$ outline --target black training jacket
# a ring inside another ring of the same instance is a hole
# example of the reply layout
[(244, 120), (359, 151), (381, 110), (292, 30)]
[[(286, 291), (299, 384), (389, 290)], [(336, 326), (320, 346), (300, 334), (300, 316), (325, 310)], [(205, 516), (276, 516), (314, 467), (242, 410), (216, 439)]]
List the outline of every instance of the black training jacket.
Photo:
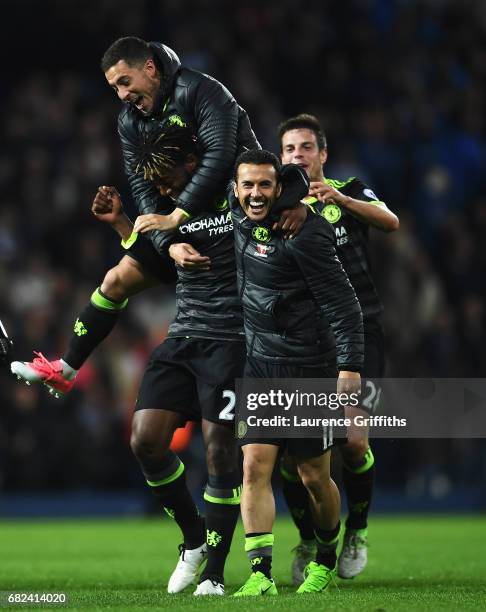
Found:
[[(236, 156), (245, 149), (260, 148), (246, 113), (237, 103), (233, 96), (221, 83), (209, 76), (181, 66), (179, 58), (173, 50), (160, 43), (150, 43), (157, 64), (163, 76), (154, 111), (151, 116), (145, 116), (130, 103), (125, 103), (118, 119), (118, 129), (121, 141), (125, 168), (135, 202), (140, 214), (156, 213), (167, 214), (173, 210), (173, 203), (168, 198), (162, 198), (152, 183), (144, 179), (142, 174), (136, 173), (133, 161), (135, 151), (142, 133), (147, 127), (154, 129), (154, 122), (163, 125), (169, 120), (192, 128), (198, 139), (199, 155), (199, 164), (191, 180), (177, 200), (176, 205), (193, 217), (209, 208), (218, 194), (225, 190), (233, 169)], [(150, 237), (158, 250), (164, 234), (156, 230)]]
[[(383, 307), (373, 280), (369, 251), (369, 226), (358, 219), (345, 209), (333, 203), (322, 203), (314, 198), (306, 199), (332, 226), (336, 234), (338, 256), (356, 292), (362, 311), (364, 320), (381, 315)], [(340, 181), (326, 178), (325, 181), (345, 195), (362, 201), (380, 203), (380, 201), (371, 189), (358, 178), (352, 177), (344, 181)]]
[[(361, 371), (363, 364), (364, 349), (362, 315), (356, 295), (336, 254), (336, 238), (333, 229), (326, 220), (310, 211), (301, 231), (294, 239), (285, 240), (280, 232), (274, 232), (271, 228), (275, 215), (261, 223), (251, 222), (245, 215), (238, 202), (229, 192), (234, 224), (235, 246), (239, 294), (242, 302), (248, 356), (273, 362), (313, 366), (336, 363), (339, 370)], [(306, 186), (300, 197), (305, 195)]]

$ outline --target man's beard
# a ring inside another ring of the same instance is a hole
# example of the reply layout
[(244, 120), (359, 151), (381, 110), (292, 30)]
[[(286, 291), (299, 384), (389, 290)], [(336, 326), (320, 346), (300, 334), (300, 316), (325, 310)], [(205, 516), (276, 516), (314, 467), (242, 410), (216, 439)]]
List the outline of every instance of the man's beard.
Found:
[(151, 117), (155, 117), (159, 116), (163, 114), (164, 104), (167, 93), (163, 83), (163, 79), (162, 79), (159, 87), (155, 93), (153, 97), (153, 105), (151, 111), (145, 116)]

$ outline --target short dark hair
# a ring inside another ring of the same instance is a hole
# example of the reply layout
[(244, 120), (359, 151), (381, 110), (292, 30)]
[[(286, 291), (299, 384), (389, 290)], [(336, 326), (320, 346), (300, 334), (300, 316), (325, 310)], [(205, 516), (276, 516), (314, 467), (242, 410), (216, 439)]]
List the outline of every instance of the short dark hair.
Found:
[(327, 147), (327, 143), (325, 134), (319, 121), (314, 115), (302, 113), (283, 122), (279, 125), (278, 132), (280, 144), (280, 150), (282, 150), (282, 139), (284, 134), (290, 130), (299, 129), (308, 129), (314, 132), (319, 150), (323, 150)]
[(161, 176), (186, 162), (190, 155), (197, 156), (197, 138), (189, 128), (168, 123), (164, 128), (158, 129), (147, 127), (142, 131), (133, 156), (133, 165), (135, 173), (143, 173), (144, 179), (154, 181)]
[(104, 54), (101, 60), (101, 70), (105, 73), (113, 66), (117, 64), (120, 60), (124, 60), (129, 66), (137, 66), (144, 63), (148, 59), (153, 58), (152, 50), (147, 42), (137, 37), (131, 36), (118, 39), (110, 46)]
[(237, 181), (238, 169), (241, 164), (271, 165), (275, 168), (277, 179), (280, 180), (281, 168), (281, 163), (276, 155), (269, 151), (261, 149), (254, 149), (245, 151), (239, 155), (235, 163), (234, 179)]

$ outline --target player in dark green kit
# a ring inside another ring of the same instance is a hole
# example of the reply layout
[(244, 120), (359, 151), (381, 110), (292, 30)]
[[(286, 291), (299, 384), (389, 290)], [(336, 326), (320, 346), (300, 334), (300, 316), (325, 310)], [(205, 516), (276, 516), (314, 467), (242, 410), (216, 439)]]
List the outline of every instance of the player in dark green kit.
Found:
[[(232, 202), (239, 289), (243, 306), (247, 352), (245, 379), (337, 378), (337, 393), (357, 393), (360, 389), (360, 373), (363, 363), (363, 331), (361, 310), (355, 293), (336, 255), (334, 231), (321, 216), (310, 212), (301, 230), (294, 240), (286, 240), (281, 232), (273, 230), (274, 217), (282, 204), (281, 192), (283, 171), (280, 162), (272, 153), (257, 150), (244, 153), (237, 158), (234, 194), (239, 202)], [(264, 437), (244, 437), (241, 441), (244, 458), (244, 476), (241, 510), (245, 533), (245, 546), (252, 572), (248, 580), (236, 593), (237, 597), (277, 595), (271, 572), (274, 537), (272, 531), (275, 514), (275, 507), (271, 483), (272, 473), (280, 448), (285, 450), (295, 461), (299, 475), (308, 493), (312, 512), (312, 529), (318, 544), (315, 559), (309, 562), (305, 571), (305, 580), (297, 592), (302, 594), (327, 591), (334, 575), (339, 531), (340, 498), (337, 488), (330, 475), (330, 450), (334, 443), (332, 427), (325, 427), (318, 438)], [(295, 201), (297, 205), (308, 189), (305, 173), (293, 165), (285, 168), (298, 175), (302, 188)]]
[[(140, 224), (156, 223), (157, 227), (149, 235), (153, 251), (145, 244), (144, 267), (132, 257), (123, 257), (117, 265), (107, 272), (100, 286), (93, 293), (89, 302), (78, 315), (67, 349), (61, 359), (50, 361), (39, 352), (32, 362), (16, 361), (11, 364), (12, 372), (29, 383), (43, 382), (54, 396), (69, 392), (74, 386), (77, 373), (91, 353), (113, 329), (130, 298), (144, 289), (163, 283), (172, 283), (176, 277), (173, 262), (159, 254), (160, 246), (165, 240), (162, 230), (175, 228), (184, 221), (208, 209), (215, 197), (225, 189), (238, 153), (248, 148), (259, 147), (247, 115), (227, 89), (213, 78), (183, 66), (175, 52), (161, 43), (145, 41), (135, 37), (124, 37), (114, 42), (102, 57), (101, 67), (108, 84), (123, 103), (118, 118), (118, 129), (126, 174), (130, 185), (133, 201), (142, 217)], [(161, 198), (153, 183), (136, 170), (136, 155), (139, 142), (147, 130), (164, 128), (168, 124), (187, 127), (198, 137), (198, 165), (174, 201), (168, 198)]]
[[(132, 423), (131, 446), (151, 490), (181, 529), (184, 539), (180, 560), (169, 581), (168, 592), (181, 592), (195, 580), (206, 556), (208, 560), (194, 595), (224, 595), (223, 571), (239, 511), (240, 477), (232, 427), (234, 399), (234, 379), (241, 376), (245, 355), (242, 317), (236, 287), (231, 215), (224, 195), (214, 200), (208, 211), (196, 216), (173, 232), (161, 236), (160, 252), (176, 250), (182, 241), (200, 252), (199, 260), (203, 265), (193, 270), (179, 267), (176, 291), (176, 315), (169, 328), (168, 337), (152, 354), (141, 383)], [(137, 167), (158, 188), (162, 196), (175, 198), (194, 172), (198, 162), (196, 141), (189, 129), (169, 124), (161, 135), (156, 125), (152, 134), (149, 130), (137, 151)], [(175, 429), (187, 420), (201, 420), (208, 471), (208, 482), (205, 492), (205, 522), (200, 516), (185, 483), (184, 466), (169, 447)], [(110, 224), (119, 234), (129, 256), (146, 268), (146, 255), (152, 253), (149, 241), (141, 234), (135, 233), (133, 224), (123, 212), (120, 199), (114, 187), (100, 187), (91, 209), (99, 219)]]
[[(365, 345), (365, 360), (362, 375), (367, 381), (363, 392), (362, 409), (372, 414), (379, 400), (381, 390), (370, 379), (384, 377), (384, 338), (381, 320), (382, 306), (372, 278), (368, 248), (368, 231), (370, 226), (386, 232), (396, 231), (399, 225), (398, 218), (362, 181), (355, 177), (340, 181), (324, 178), (323, 167), (327, 159), (327, 144), (320, 123), (314, 116), (303, 114), (283, 122), (279, 129), (282, 162), (297, 164), (305, 170), (311, 182), (309, 196), (305, 201), (316, 209), (333, 226), (336, 236), (337, 254), (356, 292), (363, 314)], [(374, 472), (374, 458), (368, 440), (368, 427), (352, 425), (348, 430), (348, 443), (341, 448), (343, 460), (343, 479), (349, 507), (343, 548), (338, 561), (338, 576), (351, 579), (363, 570), (367, 562), (367, 519), (372, 495)], [(315, 541), (313, 536), (307, 492), (298, 478), (291, 464), (287, 461), (281, 465), (285, 497), (301, 536), (292, 567), (293, 582), (298, 584), (303, 580), (302, 570), (314, 554)], [(358, 409), (349, 408), (346, 415), (352, 417), (364, 413)]]

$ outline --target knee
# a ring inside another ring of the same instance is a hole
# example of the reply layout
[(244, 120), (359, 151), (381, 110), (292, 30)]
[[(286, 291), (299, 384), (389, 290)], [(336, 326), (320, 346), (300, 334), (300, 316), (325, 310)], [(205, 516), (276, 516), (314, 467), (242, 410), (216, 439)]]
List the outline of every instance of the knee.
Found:
[(364, 459), (369, 446), (368, 440), (359, 436), (348, 436), (348, 441), (342, 448), (342, 452), (344, 463), (350, 466), (361, 465)]
[(243, 479), (244, 485), (261, 484), (267, 480), (270, 481), (271, 475), (271, 469), (269, 474), (269, 472), (267, 464), (263, 457), (258, 452), (250, 453), (246, 452), (244, 456), (243, 469), (244, 476)]
[(115, 301), (122, 301), (127, 298), (127, 290), (125, 281), (120, 266), (115, 266), (106, 273), (100, 288), (104, 295)]
[(210, 441), (206, 447), (206, 458), (208, 473), (215, 475), (222, 475), (237, 470), (237, 449), (234, 439), (232, 439), (225, 441)]
[(153, 445), (146, 435), (144, 435), (144, 432), (139, 429), (132, 431), (130, 441), (130, 446), (133, 453), (137, 458), (141, 459), (150, 454), (153, 449)]
[(137, 427), (132, 430), (130, 441), (130, 446), (132, 451), (137, 458), (140, 461), (163, 457), (167, 452), (169, 444), (160, 438), (155, 436), (148, 430), (142, 427)]

